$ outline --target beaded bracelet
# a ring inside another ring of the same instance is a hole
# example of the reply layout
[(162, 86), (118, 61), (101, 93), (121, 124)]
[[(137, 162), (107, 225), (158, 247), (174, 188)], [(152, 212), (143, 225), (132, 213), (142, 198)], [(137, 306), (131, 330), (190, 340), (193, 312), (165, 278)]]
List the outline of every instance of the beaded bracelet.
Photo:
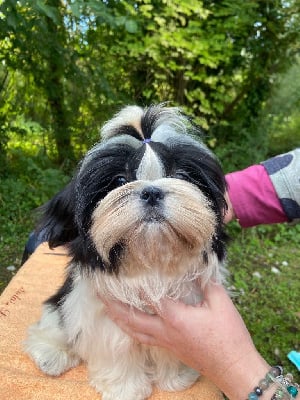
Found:
[(282, 367), (280, 366), (274, 366), (266, 373), (265, 378), (260, 381), (259, 380), (258, 386), (255, 387), (252, 392), (250, 392), (247, 398), (247, 400), (258, 400), (258, 397), (262, 396), (265, 390), (269, 388), (270, 384), (274, 383), (274, 381), (277, 377), (282, 375), (283, 371)]
[(275, 378), (275, 382), (279, 386), (272, 397), (271, 396), (271, 400), (289, 400), (293, 399), (297, 396), (299, 388), (298, 384), (293, 382), (293, 375), (289, 373), (284, 376), (282, 375)]
[(269, 388), (270, 384), (274, 383), (279, 386), (276, 390), (274, 394), (272, 395), (271, 400), (290, 400), (295, 399), (297, 395), (299, 390), (299, 385), (293, 382), (293, 375), (289, 373), (283, 376), (283, 368), (280, 366), (273, 366), (268, 372), (265, 376), (253, 390), (253, 391), (248, 394), (247, 400), (258, 400), (258, 397), (262, 396), (265, 390)]

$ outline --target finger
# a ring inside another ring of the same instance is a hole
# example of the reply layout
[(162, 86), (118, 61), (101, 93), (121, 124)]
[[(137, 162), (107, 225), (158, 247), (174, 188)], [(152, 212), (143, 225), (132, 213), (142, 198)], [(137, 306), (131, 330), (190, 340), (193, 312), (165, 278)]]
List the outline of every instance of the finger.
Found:
[[(155, 338), (163, 338), (163, 326), (161, 318), (158, 315), (148, 314), (144, 312), (117, 301), (112, 301), (106, 305), (106, 314), (123, 330), (131, 336), (138, 338), (138, 340), (144, 343), (145, 341), (153, 343)], [(145, 335), (145, 338), (142, 336)]]
[(182, 326), (187, 323), (187, 318), (189, 318), (193, 315), (197, 313), (197, 309), (196, 305), (192, 305), (186, 304), (182, 301), (176, 301), (169, 298), (165, 298), (161, 300), (160, 305), (159, 315), (161, 319), (164, 326), (170, 327), (173, 329), (180, 330)]
[(232, 302), (228, 293), (224, 286), (215, 282), (210, 282), (205, 286), (203, 294), (203, 303), (204, 307), (206, 305), (212, 308), (227, 304), (228, 302)]
[(114, 321), (119, 327), (119, 328), (134, 340), (142, 344), (152, 346), (157, 346), (158, 344), (157, 340), (152, 336), (151, 335), (135, 331), (129, 325), (125, 323), (121, 320), (116, 320)]
[(162, 318), (168, 320), (171, 318), (175, 311), (177, 304), (179, 304), (179, 302), (175, 301), (172, 299), (168, 297), (165, 297), (161, 299), (158, 306), (156, 305), (154, 305), (152, 306), (156, 313), (158, 315)]
[(105, 312), (112, 320), (116, 320), (121, 321), (127, 325), (135, 329), (138, 329), (139, 325), (152, 321), (152, 319), (156, 316), (152, 314), (148, 314), (143, 311), (141, 311), (134, 307), (118, 301), (113, 300), (108, 303), (106, 303), (106, 307)]
[(117, 319), (115, 318), (122, 319), (126, 319), (130, 309), (129, 305), (126, 304), (116, 300), (112, 300), (106, 301), (108, 300), (102, 300), (105, 306), (105, 313), (113, 320)]

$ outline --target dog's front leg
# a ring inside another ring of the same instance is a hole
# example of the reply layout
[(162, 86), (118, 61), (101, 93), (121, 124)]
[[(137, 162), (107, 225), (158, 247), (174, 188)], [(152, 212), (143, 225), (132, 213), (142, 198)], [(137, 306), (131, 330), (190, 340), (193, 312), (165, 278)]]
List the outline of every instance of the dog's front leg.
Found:
[(42, 316), (40, 321), (30, 327), (28, 332), (28, 336), (24, 344), (25, 350), (30, 356), (41, 370), (48, 375), (57, 376), (71, 368), (79, 364), (80, 360), (79, 356), (74, 352), (67, 339), (67, 335), (61, 323), (58, 309), (55, 308), (47, 304), (44, 308)]
[(184, 390), (191, 386), (195, 382), (199, 376), (199, 373), (191, 368), (185, 365), (175, 357), (168, 351), (157, 347), (151, 347), (150, 350), (151, 357), (156, 367), (153, 379), (161, 390), (170, 391), (179, 391)]
[(131, 339), (123, 332), (109, 319), (105, 318), (101, 323), (101, 328), (97, 332), (97, 339), (90, 348), (90, 353), (86, 354), (91, 384), (98, 392), (102, 393), (102, 400), (143, 400), (149, 397), (152, 391), (151, 380), (146, 374), (147, 352), (145, 348)]

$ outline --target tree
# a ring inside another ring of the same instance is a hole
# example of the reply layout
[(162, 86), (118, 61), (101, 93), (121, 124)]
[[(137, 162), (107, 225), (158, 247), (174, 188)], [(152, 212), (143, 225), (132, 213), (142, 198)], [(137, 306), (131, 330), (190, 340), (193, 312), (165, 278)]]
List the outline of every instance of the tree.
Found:
[(284, 1), (246, 0), (203, 1), (177, 0), (110, 0), (104, 1), (84, 0), (5, 0), (1, 3), (0, 32), (0, 42), (3, 74), (11, 76), (15, 70), (31, 83), (23, 90), (32, 93), (31, 98), (38, 99), (38, 103), (34, 109), (18, 102), (19, 109), (25, 116), (39, 122), (50, 138), (55, 140), (58, 163), (78, 157), (78, 148), (95, 140), (97, 127), (121, 105), (128, 103), (149, 104), (153, 102), (166, 101), (181, 106), (196, 119), (211, 136), (211, 144), (250, 141), (258, 144), (256, 125), (276, 80), (292, 63), (299, 48), (299, 0)]
[[(58, 156), (58, 160), (61, 164), (67, 158), (74, 158), (70, 134), (70, 123), (68, 105), (66, 101), (66, 89), (65, 80), (77, 74), (75, 61), (76, 53), (72, 57), (66, 44), (70, 38), (64, 23), (64, 9), (59, 0), (49, 0), (46, 5), (39, 1), (33, 2), (21, 2), (7, 1), (3, 3), (2, 8), (7, 12), (6, 27), (6, 32), (12, 53), (6, 55), (5, 61), (11, 69), (22, 71), (24, 75), (29, 75), (33, 78), (35, 85), (43, 90), (46, 98), (50, 116), (48, 123), (56, 142)], [(2, 36), (5, 28), (2, 24)]]
[[(114, 95), (105, 74), (112, 74), (111, 69), (110, 56), (106, 55), (106, 60), (101, 53), (94, 50), (93, 33), (96, 23), (101, 25), (102, 21), (109, 27), (118, 27), (124, 25), (130, 30), (134, 29), (134, 23), (122, 18), (113, 18), (109, 3), (76, 1), (72, 2), (62, 2), (58, 0), (21, 0), (17, 2), (13, 0), (6, 0), (1, 3), (0, 34), (2, 61), (4, 68), (4, 74), (13, 75), (14, 71), (18, 71), (31, 82), (26, 88), (27, 92), (35, 93), (39, 92), (34, 110), (24, 106), (22, 111), (27, 117), (37, 119), (44, 128), (55, 141), (56, 146), (57, 160), (59, 164), (74, 160), (74, 146), (77, 148), (87, 141), (87, 137), (106, 118), (105, 111), (99, 110), (99, 103), (105, 104), (105, 110), (109, 108), (110, 100)], [(45, 110), (37, 115), (36, 111), (38, 107), (37, 102), (43, 104)], [(91, 15), (90, 5), (94, 7)], [(119, 77), (117, 70), (115, 75)]]

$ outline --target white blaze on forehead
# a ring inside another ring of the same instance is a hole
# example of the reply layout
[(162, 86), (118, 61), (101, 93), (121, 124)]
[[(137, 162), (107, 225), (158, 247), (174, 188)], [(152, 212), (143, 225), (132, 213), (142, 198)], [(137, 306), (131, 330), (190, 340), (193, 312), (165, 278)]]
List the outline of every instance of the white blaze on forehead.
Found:
[(164, 167), (161, 161), (156, 153), (152, 150), (151, 146), (147, 144), (146, 149), (136, 174), (136, 178), (139, 180), (153, 180), (161, 178), (165, 176), (165, 172)]

